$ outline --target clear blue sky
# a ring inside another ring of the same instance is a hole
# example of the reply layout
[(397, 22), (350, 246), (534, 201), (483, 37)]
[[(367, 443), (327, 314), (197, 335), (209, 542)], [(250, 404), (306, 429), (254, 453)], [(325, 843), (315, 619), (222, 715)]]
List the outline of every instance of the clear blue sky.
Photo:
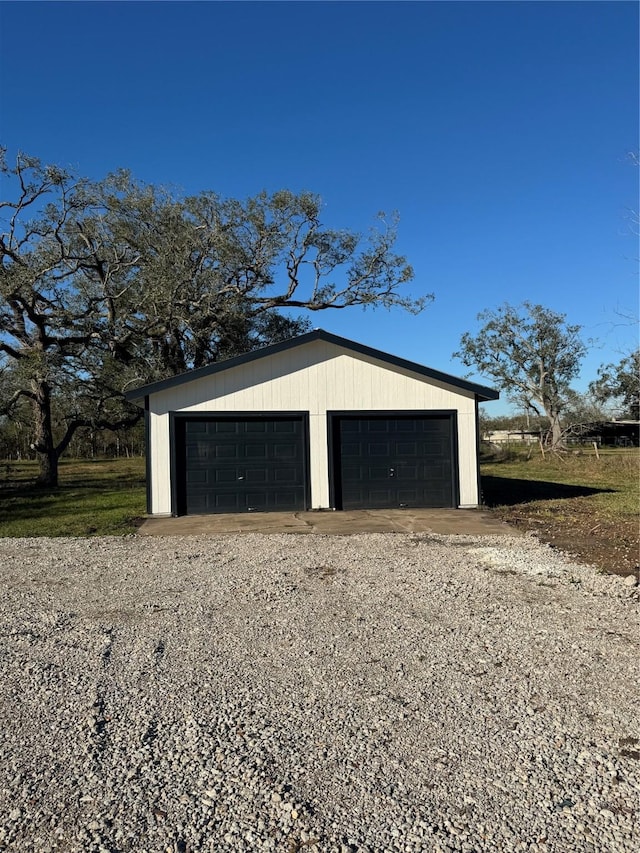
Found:
[[(597, 341), (585, 362), (579, 388), (595, 377), (597, 367), (637, 345), (637, 327), (618, 315), (638, 316), (638, 248), (629, 213), (638, 209), (638, 174), (625, 155), (638, 148), (638, 3), (589, 2), (121, 3), (0, 3), (0, 140), (13, 156), (18, 149), (98, 179), (118, 167), (130, 168), (137, 178), (191, 192), (207, 189), (242, 199), (263, 189), (312, 190), (324, 197), (327, 225), (366, 231), (379, 210), (400, 212), (399, 249), (415, 267), (414, 295), (433, 292), (437, 300), (418, 318), (400, 312), (347, 310), (313, 315), (314, 325), (459, 376), (467, 369), (450, 357), (464, 331), (476, 329), (478, 311), (528, 299), (562, 312)], [(487, 408), (494, 415), (506, 410), (500, 402)]]

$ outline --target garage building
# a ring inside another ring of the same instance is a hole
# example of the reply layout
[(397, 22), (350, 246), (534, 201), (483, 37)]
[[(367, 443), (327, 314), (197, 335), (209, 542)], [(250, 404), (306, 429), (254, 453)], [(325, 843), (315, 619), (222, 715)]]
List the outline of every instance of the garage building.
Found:
[(477, 403), (498, 399), (498, 392), (317, 329), (302, 336), (130, 391), (126, 398), (145, 407), (147, 442), (147, 511), (154, 516), (236, 512), (435, 507), (475, 507), (479, 502)]

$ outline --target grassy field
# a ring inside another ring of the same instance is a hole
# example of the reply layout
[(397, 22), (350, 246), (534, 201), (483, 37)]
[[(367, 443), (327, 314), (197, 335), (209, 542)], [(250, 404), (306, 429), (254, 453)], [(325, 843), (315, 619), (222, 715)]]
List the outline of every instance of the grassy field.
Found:
[[(508, 453), (485, 455), (481, 464), (483, 499), (486, 505), (507, 522), (535, 533), (540, 538), (608, 572), (630, 574), (638, 571), (640, 536), (638, 517), (640, 506), (640, 453), (639, 449), (601, 450), (599, 460), (592, 449), (560, 456), (547, 454), (545, 459), (536, 449), (528, 459), (526, 451), (513, 449)], [(36, 462), (0, 462), (0, 536), (62, 536), (123, 535), (135, 532), (145, 511), (144, 459), (122, 459), (115, 460), (62, 460), (60, 468), (60, 487), (57, 491), (33, 487), (37, 471)]]
[(144, 458), (128, 458), (99, 460), (61, 460), (59, 473), (60, 485), (56, 490), (33, 487), (38, 470), (36, 462), (0, 462), (0, 536), (59, 536), (124, 535), (135, 531), (145, 511), (145, 471)]
[(519, 527), (534, 532), (543, 540), (573, 554), (605, 571), (624, 575), (638, 572), (640, 541), (640, 451), (636, 449), (599, 449), (599, 459), (592, 447), (574, 453), (541, 455), (539, 450), (534, 450), (528, 459), (526, 450), (511, 450), (507, 453), (485, 456), (481, 464), (483, 501), (506, 521)]

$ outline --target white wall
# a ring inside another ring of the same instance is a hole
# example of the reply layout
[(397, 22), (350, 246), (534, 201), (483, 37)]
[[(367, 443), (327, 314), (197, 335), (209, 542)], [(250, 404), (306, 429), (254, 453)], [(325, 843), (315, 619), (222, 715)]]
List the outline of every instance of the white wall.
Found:
[(354, 352), (324, 341), (315, 341), (150, 395), (151, 510), (154, 515), (171, 513), (169, 463), (170, 457), (169, 412), (268, 412), (309, 411), (311, 468), (310, 472), (312, 509), (329, 508), (329, 475), (327, 429), (327, 410), (456, 410), (458, 414), (458, 453), (460, 506), (475, 506), (478, 502), (477, 480), (475, 399), (473, 394)]

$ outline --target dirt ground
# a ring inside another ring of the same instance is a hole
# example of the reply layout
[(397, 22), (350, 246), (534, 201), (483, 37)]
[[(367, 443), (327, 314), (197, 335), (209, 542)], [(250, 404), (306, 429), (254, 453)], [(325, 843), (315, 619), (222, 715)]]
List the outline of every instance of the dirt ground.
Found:
[(538, 509), (533, 505), (520, 505), (495, 509), (500, 518), (519, 529), (535, 533), (540, 540), (576, 557), (582, 561), (595, 566), (604, 572), (621, 576), (634, 575), (640, 582), (640, 523), (636, 520), (606, 520), (596, 517), (587, 506), (574, 506), (569, 513), (565, 506), (555, 517), (553, 508)]

